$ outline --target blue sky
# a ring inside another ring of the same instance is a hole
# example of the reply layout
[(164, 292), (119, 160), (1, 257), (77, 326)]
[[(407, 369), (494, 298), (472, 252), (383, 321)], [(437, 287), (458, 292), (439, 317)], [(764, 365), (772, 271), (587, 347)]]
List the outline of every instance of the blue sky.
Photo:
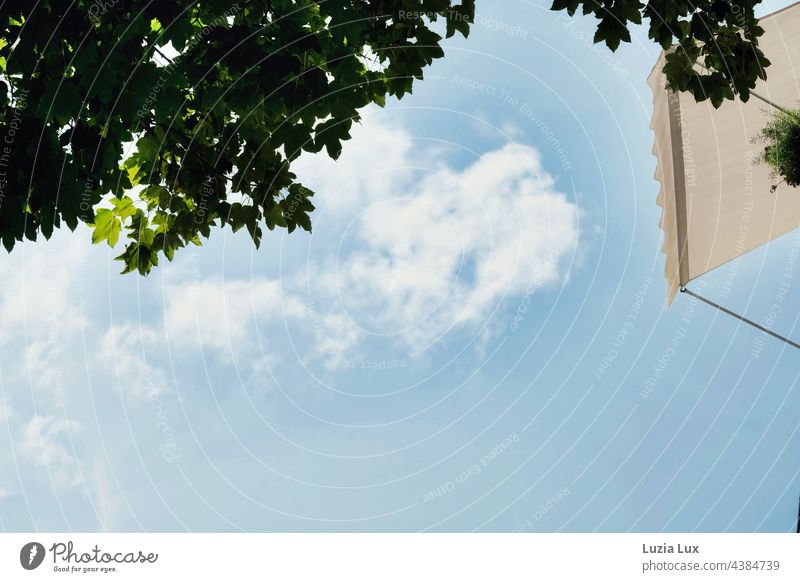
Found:
[[(480, 0), (471, 37), (448, 41), (447, 54), (405, 100), (369, 110), (338, 163), (315, 156), (299, 160), (297, 173), (318, 192), (314, 235), (271, 233), (256, 252), (245, 233), (218, 232), (201, 248), (187, 250), (146, 279), (118, 274), (114, 250), (90, 244), (87, 230), (23, 246), (0, 262), (0, 464), (0, 527), (7, 531), (662, 531), (793, 531), (800, 481), (797, 381), (800, 361), (791, 349), (683, 295), (667, 311), (650, 129), (651, 96), (645, 80), (659, 52), (641, 30), (615, 54), (591, 44), (592, 21), (548, 12), (546, 2)], [(768, 317), (800, 239), (792, 233), (696, 281), (693, 287), (762, 323)], [(774, 328), (797, 338), (800, 295), (788, 293)], [(767, 1), (763, 13), (786, 4)]]

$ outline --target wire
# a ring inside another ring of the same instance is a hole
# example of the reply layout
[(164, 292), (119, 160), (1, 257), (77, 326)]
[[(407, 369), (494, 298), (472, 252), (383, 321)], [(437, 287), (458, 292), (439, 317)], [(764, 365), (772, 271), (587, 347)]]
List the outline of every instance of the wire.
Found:
[(769, 329), (750, 320), (695, 293), (685, 287), (681, 287), (680, 291), (698, 299), (711, 306), (769, 335), (797, 349), (800, 349), (800, 344), (776, 333)]

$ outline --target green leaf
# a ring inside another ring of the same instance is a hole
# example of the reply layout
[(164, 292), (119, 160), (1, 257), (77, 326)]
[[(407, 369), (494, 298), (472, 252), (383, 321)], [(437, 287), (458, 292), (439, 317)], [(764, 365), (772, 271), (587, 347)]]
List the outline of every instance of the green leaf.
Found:
[(71, 83), (65, 82), (60, 87), (56, 87), (56, 92), (50, 105), (53, 118), (59, 123), (63, 124), (67, 123), (70, 119), (79, 117), (81, 108), (82, 98), (76, 86)]
[(101, 242), (106, 241), (110, 247), (114, 247), (118, 241), (121, 228), (121, 223), (111, 210), (107, 209), (98, 209), (95, 215), (92, 239), (93, 244), (97, 244)]

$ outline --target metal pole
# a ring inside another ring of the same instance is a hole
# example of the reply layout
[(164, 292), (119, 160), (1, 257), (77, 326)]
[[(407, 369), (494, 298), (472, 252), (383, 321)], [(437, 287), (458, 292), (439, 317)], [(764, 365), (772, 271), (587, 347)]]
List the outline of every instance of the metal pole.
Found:
[(798, 505), (798, 510), (797, 529), (797, 533), (800, 534), (800, 502)]
[(695, 293), (684, 287), (681, 287), (680, 291), (694, 297), (715, 308), (777, 339), (797, 349), (800, 349), (800, 344), (795, 342), (772, 331), (767, 328), (756, 323), (734, 312), (711, 301)]
[(779, 110), (787, 114), (788, 110), (778, 105), (772, 101), (762, 96), (754, 91), (750, 91), (750, 94), (758, 99)]

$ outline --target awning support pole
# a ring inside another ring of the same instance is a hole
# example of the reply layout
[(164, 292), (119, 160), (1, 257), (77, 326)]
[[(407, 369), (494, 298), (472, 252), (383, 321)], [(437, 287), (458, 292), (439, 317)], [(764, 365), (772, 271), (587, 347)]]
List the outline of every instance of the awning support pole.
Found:
[(754, 91), (750, 91), (750, 94), (758, 99), (782, 112), (786, 113), (788, 111), (783, 107), (778, 105), (772, 101), (762, 96)]
[(799, 535), (800, 533), (800, 504), (798, 507), (797, 532)]
[(681, 287), (680, 291), (689, 295), (745, 323), (793, 347), (800, 350), (800, 344), (793, 341), (770, 330), (769, 329), (750, 320), (695, 293), (685, 287)]

